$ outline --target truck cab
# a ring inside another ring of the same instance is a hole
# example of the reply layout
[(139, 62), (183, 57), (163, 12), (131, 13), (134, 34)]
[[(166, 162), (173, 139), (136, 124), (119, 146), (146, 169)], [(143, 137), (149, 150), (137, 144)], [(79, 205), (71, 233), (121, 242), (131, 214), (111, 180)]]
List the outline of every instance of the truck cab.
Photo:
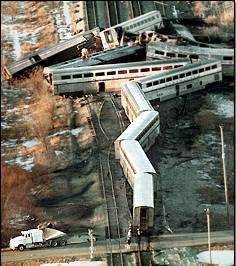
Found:
[(38, 244), (43, 243), (43, 231), (38, 229), (30, 229), (32, 230), (25, 231), (21, 231), (21, 236), (16, 237), (11, 239), (10, 242), (10, 248), (14, 250), (17, 249), (21, 251), (22, 251), (26, 248), (30, 248), (35, 246), (35, 244)]
[(66, 245), (67, 241), (66, 238), (66, 234), (58, 230), (50, 228), (44, 228), (42, 229), (33, 229), (25, 231), (21, 231), (21, 236), (18, 236), (10, 240), (10, 248), (13, 250), (17, 250), (15, 249), (22, 251), (26, 248), (31, 248), (47, 246), (46, 247), (52, 246), (50, 247), (62, 246)]

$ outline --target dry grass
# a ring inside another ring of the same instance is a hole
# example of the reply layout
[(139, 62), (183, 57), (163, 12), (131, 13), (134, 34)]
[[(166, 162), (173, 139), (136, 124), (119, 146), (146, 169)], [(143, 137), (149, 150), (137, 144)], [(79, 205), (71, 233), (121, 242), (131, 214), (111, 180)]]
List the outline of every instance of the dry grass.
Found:
[(9, 166), (3, 162), (1, 164), (1, 227), (1, 234), (2, 246), (8, 245), (10, 237), (16, 234), (18, 230), (24, 228), (24, 225), (27, 221), (20, 223), (15, 224), (10, 222), (10, 221), (22, 216), (26, 215), (30, 215), (39, 218), (41, 214), (41, 210), (33, 205), (30, 195), (30, 190), (33, 186), (36, 180), (33, 174), (28, 172), (17, 166)]

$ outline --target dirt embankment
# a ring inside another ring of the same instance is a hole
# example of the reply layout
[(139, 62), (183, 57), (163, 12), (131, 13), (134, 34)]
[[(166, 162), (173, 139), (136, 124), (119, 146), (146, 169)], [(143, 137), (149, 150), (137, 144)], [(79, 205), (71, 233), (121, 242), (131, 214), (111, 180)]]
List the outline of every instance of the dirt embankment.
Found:
[(102, 208), (103, 202), (100, 193), (98, 181), (98, 171), (96, 165), (96, 160), (92, 158), (93, 150), (93, 140), (87, 118), (88, 116), (86, 107), (81, 106), (80, 100), (60, 97), (51, 94), (42, 78), (40, 70), (35, 72), (30, 79), (18, 82), (10, 87), (6, 85), (3, 89), (3, 100), (2, 105), (4, 126), (2, 130), (2, 167), (3, 171), (2, 180), (2, 198), (4, 210), (2, 214), (2, 244), (7, 246), (10, 238), (20, 234), (21, 230), (31, 228), (44, 221), (51, 221), (59, 229), (75, 236), (81, 233), (87, 234), (87, 229), (98, 226), (98, 234), (103, 234), (102, 227), (104, 220)]

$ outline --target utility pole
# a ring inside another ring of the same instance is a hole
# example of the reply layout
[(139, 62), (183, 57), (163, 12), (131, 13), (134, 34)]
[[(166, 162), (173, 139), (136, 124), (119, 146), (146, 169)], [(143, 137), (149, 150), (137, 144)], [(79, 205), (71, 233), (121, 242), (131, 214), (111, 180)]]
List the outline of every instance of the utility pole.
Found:
[(210, 230), (210, 211), (208, 207), (207, 209), (203, 210), (206, 212), (207, 220), (208, 236), (208, 248), (209, 252), (210, 264), (212, 264), (211, 249), (211, 245)]
[(90, 260), (94, 259), (93, 258), (93, 254), (95, 250), (94, 246), (94, 242), (96, 241), (95, 237), (93, 235), (93, 230), (92, 229), (88, 229), (88, 234), (90, 238)]
[(222, 157), (223, 171), (224, 183), (225, 199), (226, 208), (226, 212), (228, 223), (228, 225), (230, 221), (229, 216), (229, 207), (228, 196), (227, 179), (225, 163), (225, 159), (224, 144), (223, 127), (222, 125), (218, 126), (220, 127), (221, 137), (222, 153)]

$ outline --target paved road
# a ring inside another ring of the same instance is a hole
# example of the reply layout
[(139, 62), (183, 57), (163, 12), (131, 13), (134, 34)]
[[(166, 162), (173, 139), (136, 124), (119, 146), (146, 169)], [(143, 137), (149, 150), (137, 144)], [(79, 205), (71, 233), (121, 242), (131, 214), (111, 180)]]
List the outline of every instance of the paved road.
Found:
[[(58, 248), (27, 250), (22, 252), (14, 251), (1, 251), (1, 261), (4, 262), (30, 260), (43, 258), (58, 257), (64, 256), (62, 257), (80, 256), (84, 258), (89, 258), (89, 250), (87, 245), (75, 244), (65, 247)], [(161, 249), (175, 247), (179, 247), (196, 246), (203, 245), (207, 244), (207, 233), (205, 232), (203, 233), (182, 234), (170, 235), (163, 235), (158, 237), (154, 237), (151, 244), (154, 249)], [(233, 231), (219, 231), (211, 233), (211, 243), (233, 243), (234, 239), (234, 235)], [(106, 245), (101, 242), (97, 242), (95, 246), (96, 247), (95, 254), (97, 256), (101, 255), (107, 252)], [(128, 251), (124, 242), (121, 246), (122, 252), (126, 253), (128, 252), (137, 251), (138, 247), (136, 243), (131, 243), (131, 247)], [(119, 252), (118, 244), (113, 244), (112, 248), (112, 252), (115, 253)], [(144, 243), (141, 243), (141, 250), (146, 250), (148, 244)]]

